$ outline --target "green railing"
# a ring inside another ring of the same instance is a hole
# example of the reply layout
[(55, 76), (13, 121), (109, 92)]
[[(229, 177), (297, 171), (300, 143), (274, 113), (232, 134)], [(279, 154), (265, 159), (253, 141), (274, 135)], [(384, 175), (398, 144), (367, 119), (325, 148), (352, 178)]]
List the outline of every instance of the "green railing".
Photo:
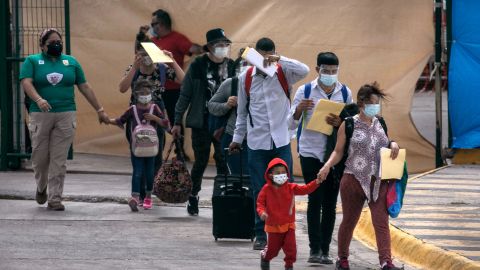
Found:
[(26, 56), (40, 52), (38, 41), (41, 31), (46, 28), (53, 27), (57, 28), (63, 36), (67, 54), (70, 54), (70, 41), (69, 0), (2, 0), (0, 6), (1, 35), (0, 42), (0, 171), (19, 168), (21, 159), (29, 157), (31, 151), (28, 133), (26, 126), (26, 105), (29, 101), (24, 95), (18, 79), (21, 64)]

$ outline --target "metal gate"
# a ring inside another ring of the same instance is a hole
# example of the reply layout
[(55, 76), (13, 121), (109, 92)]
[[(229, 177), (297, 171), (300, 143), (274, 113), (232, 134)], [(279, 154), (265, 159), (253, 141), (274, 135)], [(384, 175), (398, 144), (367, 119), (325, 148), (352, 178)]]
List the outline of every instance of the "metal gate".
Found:
[(63, 36), (67, 55), (70, 54), (69, 9), (69, 0), (2, 0), (0, 5), (0, 25), (1, 29), (0, 46), (0, 171), (20, 168), (22, 158), (29, 158), (31, 150), (28, 132), (26, 128), (26, 117), (27, 113), (25, 104), (30, 101), (25, 98), (18, 79), (20, 67), (26, 56), (41, 52), (38, 42), (41, 31), (46, 28), (53, 27), (57, 28)]

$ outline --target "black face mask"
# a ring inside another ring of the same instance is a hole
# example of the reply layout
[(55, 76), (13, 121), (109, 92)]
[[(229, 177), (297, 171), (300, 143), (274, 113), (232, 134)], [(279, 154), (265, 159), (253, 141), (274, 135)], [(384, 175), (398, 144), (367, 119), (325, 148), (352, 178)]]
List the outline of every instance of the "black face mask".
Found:
[(61, 42), (60, 41), (56, 41), (47, 45), (47, 54), (51, 55), (52, 56), (60, 56), (63, 50), (63, 46)]

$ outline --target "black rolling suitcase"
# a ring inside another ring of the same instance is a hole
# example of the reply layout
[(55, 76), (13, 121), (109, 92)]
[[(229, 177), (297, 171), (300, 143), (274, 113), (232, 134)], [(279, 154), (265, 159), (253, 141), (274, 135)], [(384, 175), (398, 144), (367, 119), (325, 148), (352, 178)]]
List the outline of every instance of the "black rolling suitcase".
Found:
[[(254, 201), (252, 196), (252, 192), (250, 188), (250, 179), (249, 175), (243, 175), (242, 170), (239, 175), (217, 175), (215, 179), (212, 199), (213, 223), (212, 232), (216, 242), (220, 238), (250, 239), (252, 242), (254, 238)], [(240, 159), (241, 167), (243, 161)]]

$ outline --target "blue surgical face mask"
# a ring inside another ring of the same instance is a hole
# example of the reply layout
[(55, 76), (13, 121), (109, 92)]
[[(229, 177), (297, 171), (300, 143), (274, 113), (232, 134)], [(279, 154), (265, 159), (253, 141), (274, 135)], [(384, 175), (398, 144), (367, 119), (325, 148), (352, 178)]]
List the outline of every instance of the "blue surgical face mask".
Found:
[(376, 115), (379, 114), (380, 110), (380, 104), (365, 104), (364, 112), (367, 117), (372, 118)]
[(326, 86), (331, 86), (337, 82), (338, 78), (338, 74), (329, 75), (325, 74), (320, 74), (320, 82)]
[(155, 31), (153, 27), (150, 27), (148, 33), (153, 37), (158, 37), (158, 35)]

